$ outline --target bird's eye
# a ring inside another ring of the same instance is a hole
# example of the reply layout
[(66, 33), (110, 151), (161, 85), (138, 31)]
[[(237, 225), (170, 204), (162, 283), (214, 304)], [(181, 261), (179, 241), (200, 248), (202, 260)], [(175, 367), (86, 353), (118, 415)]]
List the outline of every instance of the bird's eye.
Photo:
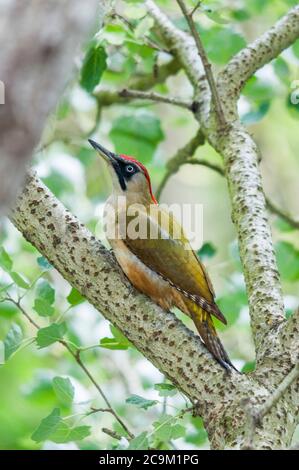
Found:
[(126, 168), (126, 172), (129, 173), (134, 173), (135, 169), (132, 165), (127, 165)]

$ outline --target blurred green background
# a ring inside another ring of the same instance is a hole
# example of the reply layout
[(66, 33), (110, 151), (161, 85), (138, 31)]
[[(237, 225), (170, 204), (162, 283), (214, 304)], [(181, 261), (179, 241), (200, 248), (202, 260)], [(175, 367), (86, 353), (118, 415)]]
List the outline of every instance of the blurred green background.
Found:
[[(56, 342), (48, 347), (38, 348), (35, 340), (36, 332), (13, 303), (4, 299), (9, 295), (16, 300), (19, 296), (23, 307), (43, 328), (62, 318), (67, 324), (66, 340), (82, 347), (95, 346), (82, 353), (82, 359), (92, 372), (119, 414), (139, 439), (130, 448), (147, 445), (163, 448), (209, 448), (209, 443), (201, 420), (181, 411), (188, 405), (185, 398), (165, 381), (164, 376), (135, 349), (96, 311), (73, 291), (68, 284), (14, 228), (8, 221), (1, 221), (0, 283), (0, 434), (0, 449), (94, 449), (127, 448), (129, 444), (124, 436), (120, 441), (102, 432), (103, 427), (125, 435), (122, 429), (109, 412), (88, 414), (91, 408), (104, 406), (94, 387), (65, 349)], [(99, 22), (95, 22), (94, 33), (78, 57), (76, 74), (69, 84), (48, 124), (32, 165), (46, 184), (62, 202), (102, 239), (101, 218), (104, 202), (110, 191), (109, 176), (105, 166), (88, 144), (87, 138), (92, 137), (110, 149), (135, 156), (148, 166), (155, 191), (165, 174), (165, 163), (196, 134), (197, 124), (189, 110), (138, 100), (106, 106), (110, 91), (129, 87), (133, 78), (152, 77), (172, 59), (140, 1), (119, 1), (103, 28), (98, 34)], [(228, 319), (228, 326), (218, 325), (224, 344), (236, 366), (248, 372), (254, 369), (254, 350), (251, 335), (247, 303), (234, 226), (231, 221), (229, 196), (225, 179), (204, 166), (184, 165), (169, 180), (160, 198), (160, 203), (199, 203), (203, 205), (203, 246), (200, 252), (214, 284), (219, 305)], [(291, 99), (299, 88), (299, 41), (277, 59), (260, 70), (244, 88), (239, 104), (241, 118), (248, 126), (261, 150), (262, 156), (261, 167), (265, 193), (284, 212), (299, 220), (298, 149), (299, 104), (292, 104)], [(203, 1), (196, 15), (196, 21), (215, 71), (219, 71), (232, 55), (267, 29), (297, 1), (287, 0), (248, 0), (222, 1)], [(298, 303), (299, 257), (298, 231), (280, 218), (269, 213), (283, 285), (287, 315), (291, 315)], [(184, 73), (180, 71), (154, 88), (157, 92), (187, 99), (192, 99), (192, 89)], [(160, 0), (160, 4), (180, 28), (187, 29), (174, 1)], [(221, 158), (206, 144), (198, 148), (195, 156), (221, 166)], [(53, 425), (51, 432), (45, 433), (40, 427), (41, 420), (50, 415), (55, 418), (55, 408), (60, 408), (59, 429)], [(194, 327), (184, 316), (176, 312), (189, 327)], [(70, 430), (79, 428), (76, 435)], [(190, 7), (196, 2), (188, 1)]]

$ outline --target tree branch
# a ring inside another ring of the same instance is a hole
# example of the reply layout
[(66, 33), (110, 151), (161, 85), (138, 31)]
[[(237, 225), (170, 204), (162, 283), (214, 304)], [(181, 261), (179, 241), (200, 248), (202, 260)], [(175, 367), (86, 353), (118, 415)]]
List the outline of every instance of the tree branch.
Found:
[(299, 229), (299, 220), (296, 220), (287, 213), (280, 208), (276, 206), (276, 204), (268, 198), (266, 196), (266, 202), (267, 206), (270, 211), (271, 212), (276, 215), (283, 220), (288, 224), (295, 229)]
[[(162, 192), (168, 181), (174, 173), (176, 173), (183, 164), (187, 164), (204, 166), (216, 172), (225, 178), (225, 170), (220, 165), (214, 164), (204, 159), (190, 158), (195, 152), (198, 146), (203, 145), (204, 141), (204, 137), (199, 130), (199, 135), (192, 141), (187, 144), (184, 148), (179, 150), (178, 153), (167, 162), (166, 167), (170, 169), (165, 174), (156, 192), (158, 198), (160, 197)], [(269, 211), (279, 217), (295, 229), (299, 229), (299, 221), (293, 219), (290, 215), (279, 208), (266, 196), (266, 204)], [(199, 139), (197, 145), (196, 142), (197, 138)]]
[(174, 97), (170, 97), (166, 96), (153, 92), (147, 92), (130, 89), (125, 88), (119, 92), (119, 96), (124, 98), (137, 99), (148, 100), (158, 102), (166, 103), (185, 108), (191, 111), (193, 110), (193, 103), (189, 101), (178, 99)]
[(185, 146), (178, 150), (174, 156), (167, 162), (166, 167), (166, 172), (161, 182), (156, 191), (156, 194), (158, 201), (167, 182), (171, 176), (177, 172), (182, 164), (186, 162), (187, 159), (193, 156), (198, 146), (203, 145), (205, 140), (200, 128), (197, 133)]
[[(16, 0), (12, 0), (1, 7), (1, 21), (0, 42), (7, 45), (2, 52), (0, 67), (0, 77), (5, 85), (5, 104), (0, 106), (0, 137), (2, 144), (2, 151), (0, 161), (0, 214), (13, 201), (23, 179), (27, 162), (31, 158), (33, 150), (40, 138), (46, 119), (57, 103), (73, 67), (75, 54), (80, 44), (94, 21), (96, 8), (100, 2), (102, 11), (104, 11), (105, 0), (87, 0), (83, 10), (81, 0), (67, 0), (61, 3), (54, 0), (49, 0), (41, 2), (23, 2)], [(38, 115), (37, 120), (31, 114)]]
[(254, 73), (279, 55), (285, 49), (292, 45), (299, 36), (299, 6), (295, 6), (270, 29), (249, 45), (234, 56), (219, 75), (218, 85), (220, 89), (224, 90), (225, 100), (227, 104), (236, 105), (236, 99), (239, 95), (242, 88), (246, 82)]
[[(137, 90), (142, 91), (146, 91), (152, 88), (157, 84), (165, 82), (168, 77), (176, 74), (180, 70), (181, 66), (176, 59), (173, 59), (168, 62), (162, 65), (158, 69), (157, 74), (152, 73), (137, 77), (133, 77), (128, 83), (128, 87)], [(124, 103), (129, 100), (126, 98), (122, 98), (119, 94), (118, 90), (105, 89), (101, 86), (96, 87), (94, 91), (94, 95), (98, 100), (98, 102), (101, 107), (108, 106), (119, 103)]]
[(183, 0), (177, 0), (182, 12), (186, 19), (195, 42), (199, 56), (203, 65), (208, 83), (209, 85), (215, 110), (219, 123), (223, 127), (225, 128), (226, 122), (217, 88), (214, 78), (211, 66), (202, 43), (200, 36), (196, 28), (196, 26), (193, 20), (193, 16), (194, 10), (189, 14), (185, 4)]

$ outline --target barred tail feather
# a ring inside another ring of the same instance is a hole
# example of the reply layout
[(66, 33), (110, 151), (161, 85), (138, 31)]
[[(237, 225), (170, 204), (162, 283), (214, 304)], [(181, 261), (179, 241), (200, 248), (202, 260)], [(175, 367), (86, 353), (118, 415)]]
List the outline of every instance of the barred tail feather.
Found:
[(229, 371), (232, 368), (238, 372), (230, 360), (228, 355), (225, 350), (218, 336), (214, 326), (213, 321), (209, 313), (201, 309), (197, 312), (192, 314), (192, 318), (196, 326), (202, 340), (207, 348), (219, 363), (223, 367)]

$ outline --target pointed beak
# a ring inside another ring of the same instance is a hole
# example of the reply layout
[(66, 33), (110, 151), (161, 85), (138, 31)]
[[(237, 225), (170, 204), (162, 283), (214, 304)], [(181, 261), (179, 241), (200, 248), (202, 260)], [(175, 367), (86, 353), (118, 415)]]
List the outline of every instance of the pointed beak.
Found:
[(114, 160), (115, 162), (117, 155), (112, 152), (104, 148), (104, 147), (93, 140), (92, 139), (88, 139), (89, 142), (94, 149), (103, 157), (106, 162), (111, 164)]

